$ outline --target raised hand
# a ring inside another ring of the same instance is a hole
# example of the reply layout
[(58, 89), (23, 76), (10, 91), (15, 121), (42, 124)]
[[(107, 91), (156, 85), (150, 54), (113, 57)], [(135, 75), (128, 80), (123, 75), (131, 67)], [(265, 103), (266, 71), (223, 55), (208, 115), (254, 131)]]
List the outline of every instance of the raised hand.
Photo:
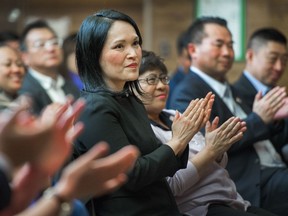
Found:
[(185, 149), (187, 145), (192, 138), (200, 129), (203, 123), (203, 121), (205, 116), (205, 112), (204, 107), (206, 106), (207, 102), (203, 99), (195, 99), (197, 100), (192, 100), (186, 110), (185, 110), (183, 114), (178, 113), (177, 111), (173, 121), (172, 128), (172, 139), (167, 143), (173, 150), (176, 155), (181, 154)]
[[(52, 134), (50, 138), (48, 147), (47, 147), (45, 152), (42, 152), (40, 160), (38, 161), (38, 165), (46, 172), (53, 175), (55, 171), (58, 170), (67, 158), (71, 151), (72, 143), (74, 139), (78, 136), (84, 127), (84, 126), (80, 121), (73, 126), (74, 120), (78, 118), (85, 105), (85, 103), (82, 99), (78, 99), (71, 107), (71, 100), (68, 100), (66, 104), (62, 105), (56, 104), (51, 106), (47, 108), (48, 110), (44, 111), (40, 119), (41, 123), (49, 125), (51, 124)], [(46, 118), (48, 113), (50, 113), (50, 118)]]
[(232, 117), (225, 121), (221, 126), (217, 128), (219, 122), (219, 118), (217, 117), (213, 120), (212, 124), (208, 121), (206, 125), (205, 141), (206, 143), (205, 148), (208, 148), (209, 151), (212, 156), (216, 159), (222, 156), (224, 152), (225, 152), (230, 148), (232, 144), (240, 140), (243, 136), (243, 131), (244, 133), (246, 129), (246, 125), (245, 122), (240, 120), (240, 118), (236, 117)]
[(127, 146), (108, 156), (104, 157), (108, 152), (108, 145), (105, 143), (99, 143), (86, 153), (76, 160), (74, 161), (65, 168), (60, 180), (55, 187), (55, 192), (65, 200), (70, 200), (74, 198), (85, 198), (103, 195), (105, 193), (111, 192), (126, 182), (127, 178), (126, 174), (134, 165), (139, 153), (135, 146)]
[(35, 161), (39, 158), (38, 154), (44, 151), (52, 134), (51, 125), (40, 125), (34, 116), (29, 113), (27, 109), (29, 108), (28, 99), (21, 98), (28, 103), (23, 103), (17, 107), (10, 109), (5, 110), (0, 113), (0, 151), (9, 158), (9, 160), (13, 168), (19, 166), (28, 161)]
[(70, 99), (66, 104), (59, 106), (58, 110), (54, 112), (50, 112), (48, 117), (46, 112), (42, 113), (47, 117), (42, 116), (38, 118), (33, 115), (26, 109), (30, 107), (26, 105), (20, 105), (19, 107), (3, 111), (0, 115), (0, 151), (9, 158), (9, 160), (14, 168), (23, 164), (28, 161), (33, 165), (35, 164), (48, 174), (52, 174), (63, 164), (70, 152), (71, 148), (71, 143), (76, 136), (80, 133), (83, 128), (82, 124), (78, 123), (72, 128), (73, 122), (78, 116), (84, 107), (85, 104), (83, 100), (77, 100), (72, 108)]
[(201, 128), (205, 126), (208, 121), (209, 121), (212, 109), (213, 104), (215, 99), (215, 95), (210, 92), (205, 96), (204, 106), (205, 104), (204, 108), (204, 112), (205, 116), (202, 123)]
[(284, 98), (287, 96), (285, 87), (281, 87), (277, 86), (270, 91), (264, 96), (262, 96), (261, 92), (258, 92), (255, 97), (253, 105), (253, 112), (254, 112), (260, 116), (261, 118), (266, 124), (272, 122), (276, 113), (284, 104)]

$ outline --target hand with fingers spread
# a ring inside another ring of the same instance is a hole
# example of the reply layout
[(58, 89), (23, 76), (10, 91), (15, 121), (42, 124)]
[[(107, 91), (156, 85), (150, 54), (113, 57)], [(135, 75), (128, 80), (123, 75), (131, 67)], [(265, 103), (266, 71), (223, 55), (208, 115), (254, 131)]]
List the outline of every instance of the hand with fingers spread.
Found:
[[(75, 138), (80, 134), (84, 126), (81, 122), (77, 122), (74, 126), (73, 124), (80, 114), (84, 107), (85, 103), (83, 99), (78, 99), (71, 107), (71, 100), (69, 100), (63, 105), (56, 104), (53, 106), (46, 108), (49, 110), (45, 110), (40, 118), (41, 124), (52, 124), (52, 135), (50, 138), (49, 146), (46, 150), (41, 156), (41, 160), (37, 163), (45, 172), (53, 174), (64, 162), (67, 158), (71, 151), (72, 143)], [(50, 118), (45, 117), (49, 113), (51, 113)]]
[(108, 145), (105, 143), (100, 143), (96, 145), (84, 155), (80, 157), (66, 167), (59, 181), (55, 187), (55, 191), (65, 200), (70, 200), (74, 198), (85, 198), (93, 196), (99, 196), (105, 193), (111, 192), (123, 184), (127, 179), (126, 173), (133, 167), (139, 153), (136, 147), (131, 145), (124, 147), (115, 153), (108, 156), (106, 156), (108, 152)]
[[(66, 202), (70, 202), (74, 199), (79, 198), (83, 198), (99, 196), (111, 192), (115, 190), (125, 183), (127, 179), (126, 173), (133, 167), (135, 162), (138, 157), (139, 153), (138, 149), (134, 146), (127, 146), (108, 156), (106, 156), (109, 149), (107, 143), (99, 143), (92, 148), (91, 150), (80, 157), (64, 168), (63, 173), (58, 183), (52, 189), (56, 195)], [(53, 215), (59, 215), (59, 209), (58, 205), (52, 205), (49, 199), (42, 198), (36, 203), (25, 211), (17, 214), (24, 209), (43, 187), (43, 179), (47, 179), (47, 175), (37, 168), (30, 165), (25, 165), (17, 177), (15, 177), (12, 197), (12, 201), (9, 207), (0, 212), (0, 215), (14, 215), (16, 214), (20, 216)]]
[(264, 96), (262, 96), (261, 92), (258, 92), (255, 97), (253, 105), (253, 112), (254, 112), (260, 116), (263, 121), (267, 124), (273, 121), (274, 117), (276, 113), (284, 104), (284, 98), (285, 98), (287, 94), (286, 93), (285, 87), (279, 87), (277, 86), (270, 91)]
[(28, 161), (37, 161), (39, 158), (39, 154), (45, 151), (49, 143), (50, 138), (52, 135), (52, 130), (51, 125), (42, 125), (36, 120), (35, 116), (31, 115), (27, 110), (28, 106), (22, 104), (18, 107), (14, 109), (5, 110), (0, 113), (0, 151), (9, 158), (9, 160), (13, 168), (21, 165)]
[[(74, 105), (73, 108), (70, 108), (70, 101), (60, 107), (58, 111), (54, 113), (50, 113), (50, 118), (42, 117), (37, 118), (27, 111), (27, 105), (20, 105), (19, 107), (12, 110), (5, 110), (0, 115), (1, 119), (0, 128), (0, 149), (2, 153), (8, 157), (11, 164), (14, 167), (20, 166), (26, 162), (30, 162), (39, 166), (43, 169), (43, 172), (54, 173), (59, 168), (70, 153), (71, 145), (74, 138), (80, 133), (83, 128), (82, 124), (78, 123), (73, 127), (71, 127), (75, 118), (77, 118), (84, 106), (84, 101), (79, 99)], [(45, 115), (48, 113), (42, 113)]]
[(240, 140), (243, 136), (243, 131), (244, 133), (246, 129), (246, 125), (245, 122), (240, 120), (240, 118), (236, 117), (232, 117), (230, 118), (219, 127), (218, 128), (219, 119), (217, 116), (213, 121), (212, 123), (208, 122), (207, 121), (206, 128), (205, 140), (206, 144), (205, 147), (215, 159), (216, 159), (222, 156), (224, 152), (225, 152), (229, 149), (232, 144)]
[(202, 99), (197, 99), (192, 101), (182, 115), (178, 112), (177, 111), (173, 121), (172, 128), (172, 135), (173, 133), (172, 139), (166, 144), (168, 145), (172, 148), (176, 156), (180, 154), (184, 151), (187, 145), (192, 138), (200, 129), (203, 123), (203, 121), (205, 117), (205, 112), (204, 108), (207, 104), (206, 100)]

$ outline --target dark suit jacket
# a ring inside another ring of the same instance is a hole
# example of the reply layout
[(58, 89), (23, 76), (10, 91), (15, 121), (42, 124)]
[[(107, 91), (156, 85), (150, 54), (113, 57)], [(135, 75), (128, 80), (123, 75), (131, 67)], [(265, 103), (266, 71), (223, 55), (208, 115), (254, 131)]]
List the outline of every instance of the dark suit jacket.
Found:
[(79, 119), (85, 126), (84, 131), (77, 138), (74, 144), (73, 155), (75, 159), (90, 149), (100, 141), (106, 141), (110, 147), (110, 154), (129, 144), (133, 144), (139, 149), (140, 155), (135, 165), (128, 175), (128, 180), (126, 184), (118, 190), (106, 195), (90, 201), (87, 206), (90, 211), (95, 210), (97, 216), (110, 216), (147, 215), (152, 216), (169, 215), (173, 216), (180, 215), (175, 200), (165, 177), (174, 175), (176, 171), (187, 166), (188, 152), (188, 147), (182, 155), (176, 157), (172, 150), (167, 145), (163, 145), (156, 137), (152, 129), (145, 109), (142, 103), (137, 100), (135, 96), (123, 93), (112, 93), (106, 90), (100, 89), (93, 92), (83, 91), (82, 97), (86, 100), (86, 107)]
[[(243, 73), (242, 74), (238, 80), (233, 84), (233, 88), (237, 91), (238, 96), (241, 98), (242, 102), (246, 104), (248, 107), (252, 109), (255, 96), (257, 94), (257, 90), (255, 88), (252, 84)], [(271, 140), (277, 150), (282, 156), (283, 157), (281, 149), (282, 149), (282, 146), (288, 143), (288, 119), (286, 119), (278, 123), (278, 124), (282, 124), (283, 130), (282, 128), (281, 133), (276, 134)]]
[(3, 171), (0, 168), (0, 211), (2, 210), (9, 205), (11, 197), (11, 190), (9, 184), (8, 179)]
[[(229, 158), (227, 169), (231, 177), (235, 182), (238, 191), (244, 198), (248, 200), (254, 205), (259, 206), (260, 202), (260, 161), (252, 143), (258, 141), (271, 138), (271, 134), (277, 131), (270, 125), (267, 127), (257, 114), (253, 112), (246, 106), (242, 104), (232, 87), (232, 93), (235, 100), (243, 109), (246, 113), (250, 113), (244, 121), (246, 122), (247, 130), (244, 134), (243, 138), (238, 142), (232, 145), (228, 152)], [(220, 125), (233, 115), (217, 93), (201, 78), (195, 72), (190, 72), (180, 84), (176, 88), (171, 99), (171, 104), (172, 108), (183, 112), (192, 99), (200, 98), (204, 98), (207, 93), (211, 91), (215, 94), (215, 101), (213, 105), (210, 121), (219, 115), (220, 120), (219, 126)]]
[[(51, 103), (52, 103), (52, 101), (48, 95), (45, 90), (35, 78), (28, 72), (25, 76), (23, 82), (22, 87), (19, 92), (21, 94), (26, 94), (30, 96), (32, 98), (33, 102), (33, 112), (37, 114), (39, 114), (42, 110), (45, 107)], [(66, 95), (70, 94), (74, 96), (75, 100), (79, 97), (80, 93), (76, 86), (71, 82), (66, 80), (65, 79), (65, 83), (62, 88), (64, 91)]]

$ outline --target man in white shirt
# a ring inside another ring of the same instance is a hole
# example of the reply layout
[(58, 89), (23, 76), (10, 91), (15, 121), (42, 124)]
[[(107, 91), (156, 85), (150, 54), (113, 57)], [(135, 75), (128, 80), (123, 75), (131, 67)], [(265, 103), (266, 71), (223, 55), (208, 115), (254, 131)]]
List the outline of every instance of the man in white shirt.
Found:
[(28, 71), (24, 79), (22, 87), (20, 91), (21, 94), (28, 94), (33, 100), (33, 111), (39, 114), (42, 110), (45, 107), (51, 103), (64, 103), (68, 94), (72, 95), (76, 98), (79, 98), (79, 92), (72, 82), (64, 79), (59, 72), (59, 67), (63, 60), (62, 45), (62, 40), (58, 38), (54, 30), (44, 21), (38, 20), (27, 25), (23, 31), (20, 39), (22, 55)]
[(287, 215), (288, 209), (288, 170), (276, 151), (270, 139), (280, 133), (283, 125), (275, 122), (273, 118), (277, 110), (283, 105), (282, 100), (286, 95), (285, 88), (276, 88), (272, 90), (263, 97), (258, 94), (254, 102), (253, 110), (242, 103), (242, 101), (228, 83), (226, 79), (227, 72), (231, 69), (234, 59), (234, 55), (232, 35), (228, 28), (225, 20), (217, 17), (203, 17), (198, 19), (189, 27), (187, 31), (190, 36), (190, 43), (188, 45), (188, 50), (192, 59), (191, 70), (185, 79), (176, 88), (172, 96), (171, 101), (172, 108), (183, 111), (192, 99), (205, 97), (206, 94), (211, 91), (215, 94), (215, 101), (212, 109), (211, 120), (218, 116), (221, 124), (233, 115), (238, 116), (246, 122), (247, 128), (242, 140), (236, 143), (229, 149), (228, 154), (229, 158), (227, 169), (231, 177), (236, 184), (238, 192), (253, 205), (264, 208), (279, 215)]

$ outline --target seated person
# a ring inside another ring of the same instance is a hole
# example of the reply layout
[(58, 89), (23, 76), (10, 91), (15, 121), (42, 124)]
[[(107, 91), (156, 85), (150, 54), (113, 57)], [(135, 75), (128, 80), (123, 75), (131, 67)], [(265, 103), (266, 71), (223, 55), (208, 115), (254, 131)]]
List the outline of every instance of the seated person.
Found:
[[(244, 200), (239, 193), (237, 193), (236, 187), (225, 168), (228, 159), (226, 152), (233, 143), (241, 139), (245, 130), (245, 123), (241, 122), (239, 118), (233, 117), (229, 119), (218, 128), (217, 125), (219, 120), (217, 116), (212, 123), (206, 122), (206, 132), (205, 139), (199, 131), (189, 143), (189, 159), (187, 168), (179, 171), (172, 177), (167, 178), (181, 213), (187, 215), (211, 215), (215, 216), (236, 215), (242, 216), (247, 215), (275, 215), (262, 209), (252, 206), (248, 201)], [(152, 52), (143, 51), (142, 62), (140, 69), (139, 83), (146, 94), (142, 98), (153, 129), (158, 139), (164, 143), (172, 136), (171, 127), (172, 122), (175, 111), (171, 110), (162, 110), (164, 109), (169, 91), (169, 80), (166, 67), (159, 57)], [(213, 97), (212, 93), (208, 93), (205, 99)]]
[(25, 68), (19, 53), (18, 51), (8, 45), (2, 44), (0, 44), (0, 110), (1, 110), (14, 105), (14, 104), (16, 104), (11, 102), (16, 99), (18, 96), (18, 90), (21, 88), (23, 80), (25, 73)]
[(20, 41), (20, 39), (19, 35), (15, 32), (11, 31), (3, 31), (1, 32), (0, 33), (0, 41), (1, 45), (2, 43), (11, 47), (17, 50), (19, 50), (20, 44), (19, 39)]

